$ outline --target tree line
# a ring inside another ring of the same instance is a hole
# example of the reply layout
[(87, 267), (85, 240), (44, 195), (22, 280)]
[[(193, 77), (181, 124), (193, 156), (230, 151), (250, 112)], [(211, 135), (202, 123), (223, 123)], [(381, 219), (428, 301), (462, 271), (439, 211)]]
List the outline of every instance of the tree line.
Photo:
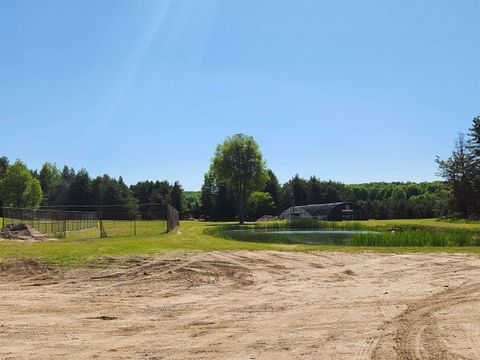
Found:
[[(364, 208), (371, 219), (429, 218), (446, 216), (450, 215), (451, 192), (447, 183), (440, 181), (416, 183), (412, 182), (372, 183), (347, 185), (339, 182), (321, 180), (315, 176), (306, 179), (296, 175), (284, 184), (280, 184), (272, 170), (268, 169), (269, 179), (261, 191), (253, 191), (248, 201), (249, 206), (247, 220), (255, 220), (266, 214), (277, 216), (283, 211), (295, 204), (295, 206), (349, 201), (357, 203)], [(232, 200), (232, 194), (223, 186), (216, 183), (211, 174), (207, 173), (200, 193), (201, 213), (207, 220), (220, 221), (234, 220), (236, 216), (235, 204)]]
[(208, 220), (221, 221), (238, 219), (241, 223), (244, 219), (255, 220), (264, 215), (277, 215), (292, 206), (350, 201), (356, 202), (365, 209), (370, 218), (382, 219), (401, 218), (426, 218), (450, 215), (451, 190), (448, 183), (439, 181), (418, 183), (407, 182), (375, 183), (348, 185), (338, 182), (321, 180), (315, 176), (305, 179), (297, 174), (284, 184), (280, 184), (273, 170), (266, 168), (258, 146), (252, 137), (240, 134), (228, 138), (217, 147), (208, 172), (204, 176), (204, 181), (200, 194), (200, 215)]
[(40, 206), (47, 206), (68, 205), (70, 210), (81, 210), (74, 206), (91, 205), (121, 205), (129, 208), (134, 207), (138, 204), (155, 203), (170, 204), (182, 212), (188, 212), (190, 204), (186, 203), (182, 186), (177, 180), (173, 185), (166, 181), (141, 181), (134, 185), (127, 186), (121, 176), (117, 179), (108, 175), (98, 176), (93, 179), (85, 169), (76, 171), (71, 167), (65, 166), (61, 169), (54, 164), (47, 162), (42, 165), (40, 171), (29, 169), (26, 164), (19, 160), (11, 164), (6, 157), (0, 157), (0, 207), (7, 206), (26, 208), (34, 208)]
[[(122, 177), (116, 178), (105, 175), (92, 178), (84, 168), (76, 172), (72, 167), (65, 166), (61, 169), (54, 164), (47, 162), (41, 167), (40, 171), (28, 169), (24, 163), (18, 160), (11, 165), (6, 157), (1, 157), (0, 162), (0, 206), (31, 207), (44, 206), (67, 205), (74, 211), (74, 205), (85, 205), (96, 204), (132, 206), (145, 203), (168, 203), (180, 210), (183, 218), (202, 218), (214, 221), (226, 221), (238, 219), (238, 209), (234, 195), (227, 185), (218, 180), (218, 176), (212, 170), (205, 174), (204, 183), (200, 192), (185, 192), (178, 181), (173, 184), (163, 181), (141, 181), (134, 185), (127, 186)], [(376, 183), (348, 185), (332, 181), (322, 181), (315, 176), (305, 179), (297, 175), (282, 185), (271, 169), (266, 169), (263, 175), (263, 183), (245, 198), (245, 219), (254, 220), (264, 215), (278, 215), (293, 204), (300, 205), (346, 201), (354, 201), (363, 207), (371, 218), (381, 219), (400, 218), (425, 218), (449, 215), (452, 198), (449, 184), (444, 182), (404, 183)]]
[(252, 137), (240, 133), (226, 138), (216, 149), (200, 192), (185, 192), (178, 181), (173, 184), (163, 181), (142, 181), (128, 187), (120, 176), (118, 179), (105, 175), (92, 178), (85, 169), (77, 171), (67, 165), (61, 169), (51, 163), (45, 163), (39, 171), (29, 169), (19, 159), (11, 165), (6, 157), (0, 158), (0, 206), (33, 207), (39, 206), (100, 204), (134, 206), (140, 203), (168, 203), (179, 210), (183, 218), (201, 218), (214, 221), (240, 220), (254, 220), (264, 215), (278, 215), (284, 210), (292, 206), (350, 201), (356, 202), (365, 209), (370, 218), (380, 219), (403, 218), (425, 218), (447, 216), (478, 217), (480, 213), (480, 117), (476, 117), (467, 138), (461, 133), (450, 158), (446, 160), (437, 159), (440, 175), (444, 177), (445, 181), (415, 183), (411, 182), (380, 182), (349, 185), (312, 176), (307, 179), (296, 175), (282, 185), (273, 171), (267, 168), (259, 147)]

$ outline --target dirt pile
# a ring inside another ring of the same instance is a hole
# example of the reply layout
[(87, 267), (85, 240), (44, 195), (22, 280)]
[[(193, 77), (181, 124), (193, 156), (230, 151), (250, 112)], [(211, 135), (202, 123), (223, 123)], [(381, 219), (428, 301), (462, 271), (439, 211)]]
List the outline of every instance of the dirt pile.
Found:
[(4, 277), (9, 279), (12, 281), (17, 280), (26, 279), (49, 278), (49, 275), (57, 272), (57, 269), (53, 266), (47, 263), (33, 259), (21, 258), (23, 259), (7, 259), (0, 262), (0, 278)]
[(55, 240), (50, 238), (46, 235), (41, 233), (35, 229), (28, 225), (23, 223), (18, 224), (7, 224), (4, 228), (0, 229), (0, 239), (13, 240), (18, 240), (30, 242), (31, 241), (44, 241)]

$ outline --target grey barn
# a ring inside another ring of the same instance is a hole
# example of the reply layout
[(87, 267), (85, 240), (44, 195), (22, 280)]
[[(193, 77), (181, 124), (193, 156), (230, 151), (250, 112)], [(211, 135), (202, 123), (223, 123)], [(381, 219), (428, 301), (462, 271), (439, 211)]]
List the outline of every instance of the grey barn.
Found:
[(352, 220), (367, 220), (368, 216), (362, 207), (355, 203), (351, 202), (336, 202), (338, 203), (318, 204), (297, 206), (291, 207), (282, 212), (279, 218), (285, 220), (293, 218), (313, 218), (321, 220), (333, 221)]

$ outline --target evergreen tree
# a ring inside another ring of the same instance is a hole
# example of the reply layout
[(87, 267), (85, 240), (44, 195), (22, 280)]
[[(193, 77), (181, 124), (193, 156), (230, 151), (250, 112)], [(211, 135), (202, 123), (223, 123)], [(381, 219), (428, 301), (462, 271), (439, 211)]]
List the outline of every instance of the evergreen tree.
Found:
[(478, 116), (473, 119), (473, 123), (469, 133), (470, 139), (467, 147), (470, 153), (471, 160), (472, 162), (471, 167), (471, 171), (472, 191), (471, 198), (473, 210), (472, 211), (476, 216), (480, 215), (480, 116)]
[(281, 206), (280, 198), (281, 194), (281, 187), (277, 177), (271, 169), (267, 169), (268, 176), (268, 180), (265, 186), (264, 191), (270, 194), (274, 203), (274, 214), (277, 215), (282, 211)]
[(466, 142), (463, 134), (459, 134), (452, 154), (448, 160), (441, 160), (437, 157), (436, 161), (439, 166), (441, 176), (444, 177), (451, 186), (453, 191), (454, 202), (454, 206), (461, 216), (465, 216), (475, 212), (473, 205), (474, 203), (472, 197), (473, 182), (472, 169), (474, 165), (474, 160), (468, 151)]
[(297, 173), (292, 179), (290, 183), (291, 185), (293, 195), (294, 199), (294, 203), (296, 206), (303, 205), (307, 205), (308, 203), (308, 185), (305, 179), (302, 178), (301, 179)]
[(185, 199), (184, 198), (184, 192), (182, 187), (178, 181), (176, 181), (172, 187), (171, 192), (171, 205), (178, 210), (181, 216), (183, 215)]
[(325, 192), (322, 186), (322, 184), (320, 180), (316, 177), (312, 175), (308, 181), (308, 203), (311, 204), (320, 204), (325, 203)]
[(4, 157), (0, 157), (0, 180), (2, 180), (6, 175), (9, 164), (9, 161), (7, 157), (3, 156)]
[(204, 182), (201, 189), (201, 201), (200, 199), (201, 204), (200, 209), (201, 209), (201, 213), (207, 220), (211, 220), (214, 216), (215, 206), (215, 201), (216, 185), (214, 180), (214, 176), (210, 173), (206, 173), (204, 176)]
[(91, 181), (90, 177), (88, 173), (85, 169), (81, 169), (74, 177), (70, 184), (67, 195), (67, 205), (87, 205), (92, 204)]
[(154, 204), (171, 204), (171, 192), (172, 188), (168, 182), (166, 181), (156, 181), (153, 186), (153, 189), (149, 197), (148, 202)]

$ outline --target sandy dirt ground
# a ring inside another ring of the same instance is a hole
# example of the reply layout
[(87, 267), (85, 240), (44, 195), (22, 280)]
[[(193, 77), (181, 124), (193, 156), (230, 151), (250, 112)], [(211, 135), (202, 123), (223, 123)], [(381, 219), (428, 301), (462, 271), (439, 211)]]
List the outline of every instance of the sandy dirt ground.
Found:
[(292, 252), (240, 252), (198, 253), (176, 257), (139, 257), (124, 259), (107, 259), (108, 265), (94, 264), (88, 269), (63, 271), (31, 261), (12, 261), (4, 263), (0, 275), (0, 359), (312, 359), (480, 359), (480, 258), (472, 255), (422, 254), (385, 254), (329, 252), (296, 253)]

